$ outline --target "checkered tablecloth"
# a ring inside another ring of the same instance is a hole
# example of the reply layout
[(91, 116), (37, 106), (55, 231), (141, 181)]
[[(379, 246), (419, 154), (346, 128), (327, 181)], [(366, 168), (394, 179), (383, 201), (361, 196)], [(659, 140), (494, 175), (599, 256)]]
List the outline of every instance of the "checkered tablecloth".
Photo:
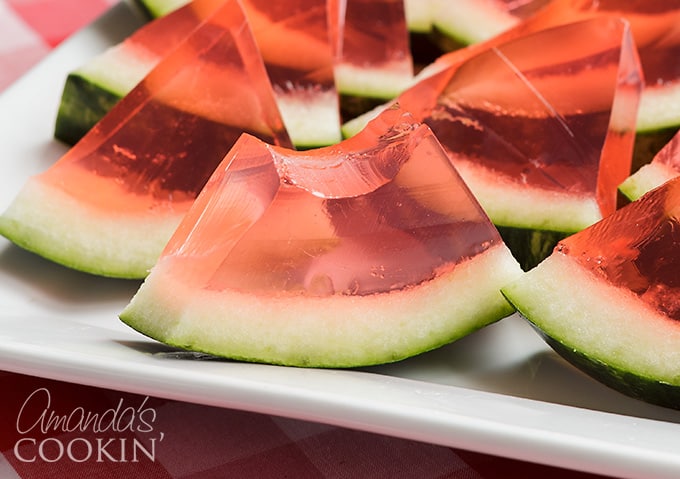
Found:
[[(239, 411), (216, 408), (83, 386), (0, 371), (0, 479), (99, 478), (171, 478), (176, 479), (247, 478), (376, 478), (463, 479), (486, 478), (590, 478), (594, 476), (434, 445), (313, 423)], [(13, 82), (71, 33), (85, 25), (113, 4), (115, 0), (0, 0), (0, 91)]]

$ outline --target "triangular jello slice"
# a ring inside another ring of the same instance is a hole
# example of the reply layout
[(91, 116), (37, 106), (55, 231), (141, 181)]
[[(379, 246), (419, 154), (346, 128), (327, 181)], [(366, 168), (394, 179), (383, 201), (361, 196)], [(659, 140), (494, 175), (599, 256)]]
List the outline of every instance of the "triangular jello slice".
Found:
[(242, 0), (242, 4), (266, 66), (284, 122), (294, 144), (299, 148), (305, 148), (329, 145), (341, 140), (340, 103), (334, 77), (334, 58), (329, 27), (330, 22), (326, 0), (294, 0), (278, 5), (268, 0)]
[(336, 58), (335, 74), (337, 89), (343, 94), (352, 96), (385, 99), (394, 98), (412, 82), (414, 70), (403, 0), (328, 0), (332, 33)]
[(144, 334), (171, 345), (241, 360), (300, 366), (349, 367), (396, 361), (448, 343), (507, 315), (509, 306), (499, 293), (500, 287), (522, 272), (496, 230), (453, 167), (433, 133), (400, 109), (389, 109), (359, 135), (335, 146), (302, 152), (271, 146), (246, 134), (238, 141), (197, 199), (142, 286), (120, 317), (123, 321)]
[(544, 30), (508, 42), (481, 53), (459, 66), (453, 66), (420, 82), (398, 98), (400, 104), (431, 127), (461, 174), (492, 220), (523, 264), (530, 266), (544, 257), (559, 238), (594, 223), (615, 210), (618, 185), (630, 174), (638, 100), (642, 84), (638, 61), (629, 29), (624, 21), (614, 18), (598, 18)]
[[(241, 3), (266, 67), (284, 123), (294, 145), (300, 149), (337, 143), (341, 138), (340, 104), (334, 78), (334, 58), (329, 31), (329, 19), (325, 0), (297, 0), (275, 8), (269, 0), (243, 0)], [(89, 60), (67, 76), (55, 128), (55, 138), (74, 144), (169, 53), (188, 37), (201, 21), (195, 7), (190, 4), (180, 7), (143, 25), (128, 38)]]
[(143, 278), (157, 259), (170, 236), (217, 165), (242, 133), (247, 131), (267, 141), (290, 146), (289, 138), (283, 126), (263, 64), (238, 2), (234, 0), (200, 0), (191, 4), (204, 19), (203, 25), (165, 59), (79, 142), (49, 169), (29, 179), (13, 202), (0, 218), (0, 233), (19, 245), (52, 260), (86, 272), (115, 277)]
[(522, 314), (536, 326), (558, 353), (600, 381), (624, 393), (654, 403), (680, 409), (680, 179), (673, 179), (592, 226), (563, 240), (551, 255), (534, 269), (504, 287), (503, 292)]
[(619, 189), (629, 200), (635, 200), (647, 192), (680, 175), (680, 132), (678, 132), (672, 138), (654, 157), (650, 163), (643, 166), (629, 177), (620, 185)]

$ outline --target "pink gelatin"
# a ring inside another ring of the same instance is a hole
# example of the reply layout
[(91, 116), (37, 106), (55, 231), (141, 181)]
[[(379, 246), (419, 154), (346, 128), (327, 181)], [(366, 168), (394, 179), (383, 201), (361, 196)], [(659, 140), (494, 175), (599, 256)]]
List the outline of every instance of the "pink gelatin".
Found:
[(674, 320), (680, 320), (680, 178), (668, 182), (587, 229), (565, 239), (557, 245), (556, 251), (574, 258), (583, 267), (614, 285), (629, 290), (654, 309)]
[(457, 173), (431, 131), (398, 108), (386, 111), (358, 135), (335, 146), (300, 152), (270, 145), (248, 135), (239, 140), (204, 189), (166, 247), (162, 257), (174, 257), (184, 279), (207, 289), (318, 296), (337, 295), (367, 295), (416, 286), (454, 269), (457, 264), (501, 243), (500, 236)]
[(243, 132), (249, 132), (267, 141), (289, 146), (290, 141), (278, 112), (271, 87), (256, 46), (238, 1), (197, 0), (189, 6), (201, 20), (200, 27), (166, 57), (84, 137), (51, 168), (40, 176), (41, 181), (53, 184), (86, 204), (112, 212), (158, 212), (165, 209), (186, 209), (229, 149)]
[[(616, 210), (617, 186), (630, 174), (637, 110), (642, 83), (642, 77), (630, 32), (625, 22), (612, 18), (598, 18), (544, 30), (496, 46), (473, 57), (460, 65), (451, 67), (423, 80), (399, 97), (399, 103), (431, 127), (465, 179), (485, 207), (504, 202), (502, 189), (488, 190), (490, 183), (518, 193), (540, 191), (574, 197), (591, 198), (600, 210), (597, 219)], [(522, 215), (521, 205), (512, 214)]]

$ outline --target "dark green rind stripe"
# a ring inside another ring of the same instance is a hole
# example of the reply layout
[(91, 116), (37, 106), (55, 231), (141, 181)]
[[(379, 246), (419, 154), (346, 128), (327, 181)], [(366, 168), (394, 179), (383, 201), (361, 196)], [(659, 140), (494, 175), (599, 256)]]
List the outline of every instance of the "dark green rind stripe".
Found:
[(77, 73), (72, 73), (67, 76), (55, 125), (55, 138), (73, 146), (122, 98), (119, 94), (115, 93), (104, 87), (93, 82)]
[(627, 371), (607, 364), (580, 351), (576, 347), (566, 345), (546, 333), (529, 321), (538, 333), (554, 351), (572, 365), (597, 381), (627, 396), (660, 406), (680, 410), (680, 384), (671, 384), (652, 378), (643, 376), (631, 371)]

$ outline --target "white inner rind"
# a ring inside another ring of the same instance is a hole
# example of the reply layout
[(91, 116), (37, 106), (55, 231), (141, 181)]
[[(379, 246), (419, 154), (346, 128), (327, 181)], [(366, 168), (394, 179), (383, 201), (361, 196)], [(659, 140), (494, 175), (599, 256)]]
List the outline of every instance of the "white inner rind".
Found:
[(445, 34), (466, 44), (478, 43), (497, 35), (514, 26), (519, 22), (518, 18), (498, 7), (499, 2), (484, 0), (457, 0), (453, 3), (449, 0), (429, 0), (433, 25)]
[(660, 86), (651, 86), (644, 89), (640, 98), (636, 130), (639, 132), (653, 131), (671, 127), (676, 127), (680, 125), (680, 80), (668, 85)]
[(293, 143), (298, 146), (311, 147), (326, 146), (337, 143), (342, 140), (341, 121), (338, 98), (335, 89), (324, 92), (295, 92), (289, 93), (276, 91), (276, 101), (284, 124)]
[(404, 68), (404, 64), (397, 64), (393, 67), (389, 65), (373, 68), (343, 64), (336, 64), (334, 74), (337, 88), (340, 93), (362, 97), (376, 98), (385, 100), (394, 98), (404, 91), (407, 87), (412, 86), (413, 76), (410, 69)]
[(152, 70), (159, 60), (158, 56), (139, 46), (135, 46), (124, 42), (113, 46), (91, 59), (74, 72), (89, 81), (121, 97), (125, 96), (131, 90)]
[(633, 202), (644, 194), (659, 186), (680, 174), (678, 171), (664, 164), (657, 162), (653, 162), (642, 166), (639, 170), (629, 177), (619, 186), (619, 190), (629, 199)]
[(504, 287), (503, 291), (524, 315), (541, 330), (566, 346), (613, 367), (649, 378), (680, 385), (680, 323), (670, 319), (644, 303), (629, 290), (616, 287), (587, 271), (573, 259), (563, 254), (554, 254), (517, 280)]
[(127, 278), (144, 278), (159, 256), (184, 214), (179, 212), (168, 212), (163, 214), (143, 213), (125, 215), (99, 210), (36, 178), (30, 178), (12, 203), (0, 218), (0, 232), (17, 244), (46, 258), (75, 269), (105, 276)]
[(215, 291), (195, 287), (182, 281), (181, 273), (173, 268), (174, 257), (162, 257), (122, 315), (123, 321), (146, 335), (169, 344), (238, 359), (299, 366), (342, 367), (376, 364), (402, 359), (443, 345), (510, 314), (513, 310), (500, 293), (499, 287), (520, 276), (521, 269), (506, 247), (501, 244), (460, 264), (451, 272), (421, 285), (388, 293), (363, 296), (338, 295), (323, 297), (252, 294), (230, 290)]
[(567, 232), (577, 232), (603, 218), (594, 195), (569, 193), (568, 191), (550, 191), (510, 181), (504, 181), (498, 175), (474, 162), (460, 158), (453, 161), (454, 165), (493, 223), (500, 226)]

